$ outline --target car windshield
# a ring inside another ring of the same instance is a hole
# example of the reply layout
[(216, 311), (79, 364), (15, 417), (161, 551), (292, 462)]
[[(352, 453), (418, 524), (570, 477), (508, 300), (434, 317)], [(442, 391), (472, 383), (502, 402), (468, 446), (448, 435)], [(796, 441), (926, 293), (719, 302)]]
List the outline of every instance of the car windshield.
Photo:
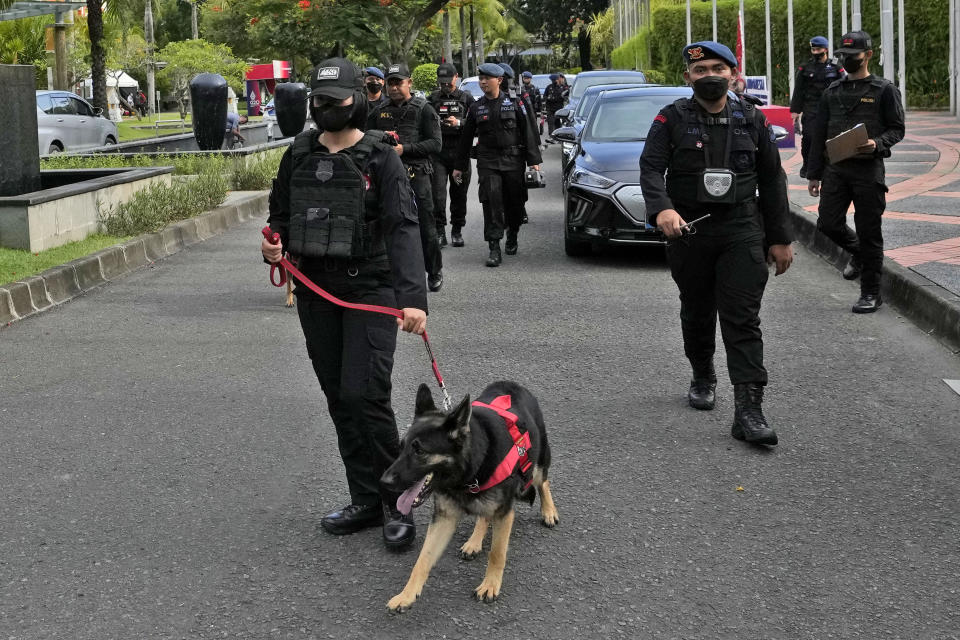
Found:
[(636, 72), (625, 72), (621, 75), (580, 76), (575, 82), (571, 91), (571, 98), (579, 99), (589, 87), (602, 84), (635, 83), (642, 82), (642, 77)]
[(585, 141), (603, 142), (622, 141), (640, 141), (645, 140), (650, 126), (661, 108), (688, 94), (679, 94), (674, 95), (660, 94), (638, 96), (614, 97), (617, 92), (606, 93), (590, 113), (583, 135)]
[(476, 99), (483, 95), (478, 82), (474, 80), (467, 80), (462, 83), (459, 88), (464, 91), (468, 92)]
[(582, 99), (577, 104), (574, 116), (577, 119), (585, 119), (593, 105), (602, 92), (599, 90), (585, 93)]

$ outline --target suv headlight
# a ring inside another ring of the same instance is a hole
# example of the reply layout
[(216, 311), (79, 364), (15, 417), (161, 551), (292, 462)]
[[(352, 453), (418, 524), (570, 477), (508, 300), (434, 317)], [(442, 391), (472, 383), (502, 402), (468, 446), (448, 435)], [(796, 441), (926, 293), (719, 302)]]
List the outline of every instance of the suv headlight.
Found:
[(602, 189), (606, 189), (616, 184), (615, 180), (605, 177), (582, 168), (577, 168), (571, 173), (570, 183), (578, 185)]

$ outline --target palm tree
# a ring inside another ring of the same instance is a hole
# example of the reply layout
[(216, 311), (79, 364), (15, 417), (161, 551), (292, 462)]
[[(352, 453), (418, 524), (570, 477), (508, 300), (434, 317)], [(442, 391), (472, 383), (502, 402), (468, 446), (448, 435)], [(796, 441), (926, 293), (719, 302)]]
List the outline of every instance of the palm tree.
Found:
[(106, 52), (103, 45), (104, 35), (104, 26), (103, 5), (101, 0), (87, 0), (87, 24), (90, 43), (91, 67), (91, 74), (93, 94), (92, 100), (94, 105), (100, 108), (106, 113), (108, 109), (106, 79)]

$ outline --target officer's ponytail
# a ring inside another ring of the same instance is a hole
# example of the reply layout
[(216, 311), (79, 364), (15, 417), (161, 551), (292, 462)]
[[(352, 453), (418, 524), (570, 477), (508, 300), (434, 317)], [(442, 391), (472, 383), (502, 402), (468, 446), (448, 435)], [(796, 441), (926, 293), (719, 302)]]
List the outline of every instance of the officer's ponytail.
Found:
[(349, 122), (349, 127), (361, 130), (365, 130), (366, 126), (368, 110), (368, 101), (365, 89), (356, 89), (354, 92), (354, 101), (353, 110)]

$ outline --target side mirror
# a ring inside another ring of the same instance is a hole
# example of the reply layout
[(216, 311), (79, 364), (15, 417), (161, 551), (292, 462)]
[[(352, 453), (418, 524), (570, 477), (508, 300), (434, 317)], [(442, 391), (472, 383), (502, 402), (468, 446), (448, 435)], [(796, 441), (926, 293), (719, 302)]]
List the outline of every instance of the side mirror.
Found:
[(784, 139), (788, 136), (788, 131), (784, 127), (777, 125), (771, 125), (771, 128), (774, 134), (775, 141), (778, 142)]
[(569, 118), (571, 114), (571, 110), (567, 108), (563, 108), (555, 111), (555, 117), (565, 119)]
[(94, 107), (93, 110), (94, 116), (99, 117), (103, 116), (103, 109), (100, 107)]
[(577, 136), (576, 130), (572, 127), (561, 127), (554, 130), (553, 134), (553, 138), (560, 141), (573, 143), (576, 142)]

